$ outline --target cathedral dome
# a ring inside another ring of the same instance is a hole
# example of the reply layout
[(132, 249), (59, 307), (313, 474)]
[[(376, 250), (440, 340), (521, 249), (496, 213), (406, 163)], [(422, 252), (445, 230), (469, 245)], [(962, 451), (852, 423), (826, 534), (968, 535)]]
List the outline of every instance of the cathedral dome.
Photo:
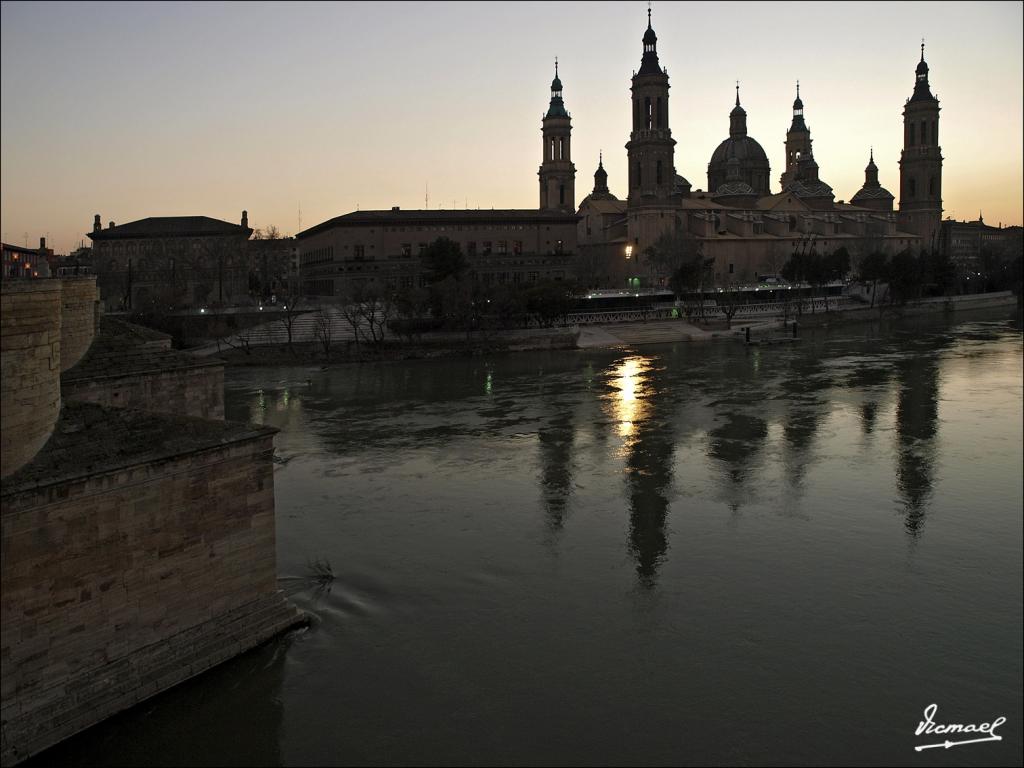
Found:
[(710, 160), (711, 164), (726, 163), (730, 157), (735, 157), (741, 161), (752, 161), (768, 163), (767, 155), (759, 143), (751, 137), (745, 136), (731, 137), (723, 141), (715, 150)]

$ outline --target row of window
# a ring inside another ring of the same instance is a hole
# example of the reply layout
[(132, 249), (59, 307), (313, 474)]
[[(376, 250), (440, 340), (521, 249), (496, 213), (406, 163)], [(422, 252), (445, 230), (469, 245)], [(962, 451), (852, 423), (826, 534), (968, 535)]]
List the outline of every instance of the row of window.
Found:
[(334, 257), (334, 250), (333, 245), (301, 253), (300, 264), (304, 266), (333, 261)]
[[(502, 225), (489, 224), (473, 225), (467, 224), (465, 225), (451, 225), (395, 227), (384, 227), (383, 231), (387, 232), (426, 231), (438, 232), (487, 230), (496, 231), (523, 231), (531, 227), (519, 224), (500, 224)], [(545, 226), (545, 230), (549, 231), (551, 226)], [(374, 234), (374, 230), (370, 230), (370, 234)]]
[[(907, 196), (912, 199), (917, 196), (917, 186), (915, 178), (911, 177), (908, 180), (906, 192)], [(937, 195), (937, 187), (938, 187), (936, 178), (934, 176), (929, 179), (928, 192), (929, 197), (933, 197)]]
[[(920, 144), (925, 145), (930, 143), (934, 144), (938, 143), (937, 123), (936, 119), (931, 121), (931, 140), (929, 143), (928, 132), (929, 125), (927, 120), (920, 120)], [(908, 147), (917, 144), (915, 130), (916, 126), (914, 122), (908, 122)]]

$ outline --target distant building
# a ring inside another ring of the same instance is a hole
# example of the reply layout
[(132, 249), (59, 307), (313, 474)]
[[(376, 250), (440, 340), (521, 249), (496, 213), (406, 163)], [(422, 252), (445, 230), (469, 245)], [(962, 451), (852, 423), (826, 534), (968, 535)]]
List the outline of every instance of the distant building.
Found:
[(469, 265), (470, 276), (483, 285), (523, 284), (546, 280), (562, 280), (572, 276), (572, 261), (576, 248), (576, 214), (555, 210), (401, 210), (397, 207), (387, 211), (358, 211), (329, 220), (297, 234), (303, 294), (341, 297), (358, 285), (383, 290), (425, 285), (426, 276), (419, 257), (434, 240), (445, 237), (459, 243)]
[(152, 217), (118, 226), (111, 221), (106, 229), (101, 228), (100, 215), (95, 215), (93, 231), (88, 235), (92, 241), (92, 262), (103, 303), (108, 311), (130, 310), (139, 311), (191, 308), (220, 305), (227, 306), (251, 303), (259, 288), (251, 254), (245, 245), (253, 230), (248, 226), (247, 213), (243, 211), (240, 225), (202, 216), (176, 217)]
[(941, 250), (948, 255), (953, 262), (963, 268), (978, 268), (983, 251), (990, 251), (1001, 256), (1014, 257), (1021, 251), (1022, 228), (1018, 226), (1012, 227), (992, 226), (985, 223), (981, 213), (977, 221), (959, 221), (948, 219), (941, 222), (939, 240)]
[(2, 244), (3, 277), (42, 278), (50, 277), (52, 273), (50, 264), (54, 257), (53, 250), (46, 247), (46, 240), (43, 236), (40, 240), (40, 245), (38, 249), (31, 249), (6, 243)]
[(253, 289), (255, 293), (260, 299), (267, 301), (273, 298), (294, 295), (298, 289), (298, 258), (297, 241), (293, 236), (282, 238), (257, 238), (247, 241), (246, 247), (250, 255), (255, 276)]
[(631, 91), (632, 130), (627, 144), (629, 197), (623, 202), (609, 192), (603, 165), (600, 161), (594, 191), (581, 202), (579, 232), (580, 274), (590, 286), (667, 285), (669, 276), (647, 261), (646, 250), (665, 234), (692, 238), (696, 252), (711, 261), (714, 281), (718, 286), (758, 282), (762, 276), (777, 274), (794, 252), (847, 250), (853, 259), (875, 250), (891, 253), (934, 243), (941, 213), (941, 156), (938, 145), (938, 103), (929, 90), (927, 63), (918, 63), (914, 93), (904, 110), (905, 136), (901, 165), (901, 195), (899, 211), (893, 211), (894, 195), (882, 187), (872, 151), (865, 172), (865, 184), (848, 202), (836, 200), (833, 188), (823, 179), (813, 153), (810, 127), (806, 121), (798, 83), (791, 124), (785, 135), (786, 165), (780, 179), (781, 192), (771, 193), (769, 162), (761, 144), (747, 133), (747, 113), (741, 105), (738, 83), (727, 136), (716, 148), (707, 166), (707, 191), (696, 189), (674, 169), (674, 141), (669, 124), (669, 74), (659, 63), (656, 36), (649, 11), (640, 67), (633, 75)]

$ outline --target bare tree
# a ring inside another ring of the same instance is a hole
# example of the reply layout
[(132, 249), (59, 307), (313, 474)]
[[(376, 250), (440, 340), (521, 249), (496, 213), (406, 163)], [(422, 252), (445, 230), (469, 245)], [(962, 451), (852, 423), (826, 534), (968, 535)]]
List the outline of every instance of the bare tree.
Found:
[(321, 306), (316, 311), (314, 319), (314, 334), (317, 341), (323, 350), (324, 354), (325, 360), (329, 362), (333, 339), (332, 316)]
[(394, 302), (385, 295), (379, 295), (374, 291), (367, 291), (357, 303), (365, 321), (364, 326), (369, 333), (369, 338), (367, 338), (364, 330), (364, 339), (370, 342), (375, 346), (380, 347), (384, 340), (388, 321), (394, 314)]
[(725, 290), (718, 294), (718, 306), (727, 320), (727, 329), (731, 329), (731, 321), (738, 311), (742, 303), (739, 291), (734, 289), (734, 287), (731, 283), (726, 285)]
[(309, 312), (310, 308), (306, 307), (303, 298), (299, 296), (284, 296), (281, 301), (278, 318), (287, 335), (287, 344), (289, 352), (293, 353), (293, 340), (296, 321), (299, 316)]

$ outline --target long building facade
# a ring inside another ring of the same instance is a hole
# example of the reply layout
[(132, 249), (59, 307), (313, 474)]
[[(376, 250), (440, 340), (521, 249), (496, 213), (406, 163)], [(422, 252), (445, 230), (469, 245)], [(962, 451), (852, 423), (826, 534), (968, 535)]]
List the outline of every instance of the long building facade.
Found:
[(468, 210), (403, 210), (397, 206), (387, 210), (358, 211), (339, 216), (299, 233), (296, 237), (302, 292), (308, 296), (330, 296), (344, 298), (364, 289), (379, 293), (426, 286), (427, 272), (420, 257), (430, 244), (442, 237), (458, 243), (466, 259), (470, 278), (484, 287), (573, 280), (577, 251), (577, 215), (575, 211), (575, 168), (571, 159), (571, 116), (565, 108), (556, 62), (548, 110), (542, 118), (542, 163), (539, 169), (539, 204), (537, 209)]
[(381, 291), (425, 286), (427, 277), (420, 256), (432, 242), (442, 237), (458, 242), (467, 261), (471, 277), (486, 286), (507, 284), (514, 285), (572, 278), (576, 244), (576, 214), (555, 209), (519, 210), (402, 210), (397, 207), (382, 211), (360, 211), (340, 216), (301, 232), (297, 237), (303, 293), (309, 296), (346, 296), (361, 288)]

